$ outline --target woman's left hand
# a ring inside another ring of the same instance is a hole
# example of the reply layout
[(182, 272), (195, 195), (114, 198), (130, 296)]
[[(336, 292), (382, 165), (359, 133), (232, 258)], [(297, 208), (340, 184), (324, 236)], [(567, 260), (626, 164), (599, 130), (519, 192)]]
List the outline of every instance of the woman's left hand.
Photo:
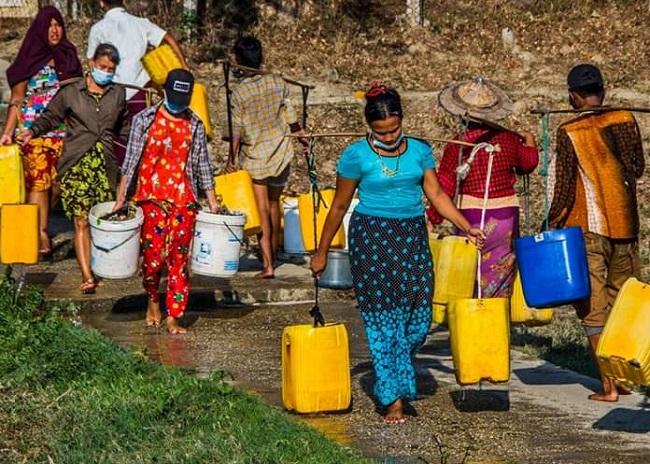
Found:
[(467, 232), (467, 236), (471, 243), (475, 244), (479, 250), (483, 248), (486, 238), (485, 233), (481, 229), (477, 228), (470, 228)]

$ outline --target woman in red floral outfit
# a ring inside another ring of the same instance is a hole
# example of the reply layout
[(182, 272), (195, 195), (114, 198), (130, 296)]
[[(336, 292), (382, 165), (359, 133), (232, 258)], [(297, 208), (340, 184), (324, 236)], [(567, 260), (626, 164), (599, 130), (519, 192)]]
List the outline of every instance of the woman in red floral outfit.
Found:
[(163, 265), (167, 265), (168, 275), (166, 304), (168, 316), (166, 320), (168, 331), (172, 334), (186, 333), (186, 329), (178, 325), (178, 320), (183, 314), (187, 306), (189, 291), (188, 257), (199, 205), (199, 192), (203, 190), (207, 198), (211, 212), (217, 212), (218, 204), (214, 193), (213, 170), (207, 150), (207, 140), (204, 127), (199, 119), (188, 109), (194, 82), (193, 76), (189, 71), (178, 69), (170, 72), (165, 85), (165, 99), (163, 104), (145, 110), (135, 116), (130, 137), (115, 209), (120, 209), (135, 182), (135, 193), (132, 198), (142, 207), (145, 218), (141, 234), (143, 286), (149, 297), (146, 319), (146, 325), (158, 325), (162, 320), (158, 291)]

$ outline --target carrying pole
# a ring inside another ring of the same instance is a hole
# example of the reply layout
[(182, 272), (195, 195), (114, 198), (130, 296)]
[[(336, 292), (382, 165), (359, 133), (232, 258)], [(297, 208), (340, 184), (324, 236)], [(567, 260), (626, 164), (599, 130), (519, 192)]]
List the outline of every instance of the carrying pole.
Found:
[[(312, 200), (313, 226), (313, 233), (314, 245), (316, 252), (318, 249), (318, 222), (317, 217), (320, 210), (320, 205), (323, 200), (319, 189), (315, 161), (314, 149), (315, 139), (309, 138), (309, 152), (307, 155), (307, 160), (308, 172), (310, 184)], [(321, 326), (325, 326), (325, 321), (319, 307), (319, 278), (315, 276), (313, 280), (314, 284), (315, 304), (310, 310), (310, 314), (313, 318), (313, 327)]]
[(650, 113), (650, 108), (638, 107), (611, 107), (604, 106), (600, 107), (595, 107), (584, 109), (557, 109), (553, 110), (545, 109), (539, 109), (531, 110), (530, 114), (542, 115), (553, 114), (576, 114), (594, 112), (624, 111), (632, 112), (645, 113)]
[(222, 65), (224, 76), (224, 84), (226, 96), (227, 121), (228, 129), (229, 155), (229, 161), (235, 160), (234, 159), (233, 126), (232, 121), (231, 94), (229, 83), (230, 67), (229, 61), (226, 60), (222, 61)]

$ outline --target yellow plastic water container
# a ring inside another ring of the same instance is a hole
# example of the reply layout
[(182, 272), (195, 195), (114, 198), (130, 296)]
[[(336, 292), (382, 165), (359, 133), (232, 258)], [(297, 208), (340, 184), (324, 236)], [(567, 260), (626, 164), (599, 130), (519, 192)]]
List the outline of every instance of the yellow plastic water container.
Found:
[(285, 327), (282, 337), (282, 396), (283, 404), (286, 409), (300, 413), (312, 413), (328, 411), (338, 411), (348, 409), (351, 401), (351, 388), (348, 337), (347, 330), (343, 324), (327, 324), (323, 327), (316, 327), (309, 324)]
[(222, 175), (215, 177), (215, 193), (221, 196), (224, 206), (230, 210), (235, 211), (240, 211), (246, 215), (246, 223), (243, 229), (248, 236), (257, 233), (261, 230), (261, 217), (255, 199), (253, 188), (252, 178), (246, 170), (241, 170), (236, 172)]
[(486, 298), (482, 299), (461, 299), (453, 301), (449, 306), (448, 320), (452, 355), (457, 383), (461, 385), (475, 384), (483, 380), (494, 382), (507, 382), (510, 377), (510, 351), (508, 299), (504, 298)]
[(159, 86), (164, 85), (169, 72), (174, 69), (182, 68), (183, 66), (179, 57), (168, 44), (162, 44), (145, 54), (141, 61), (145, 69), (149, 75), (153, 83)]
[(441, 239), (435, 239), (433, 246), (430, 239), (431, 250), (440, 249), (432, 252), (438, 254), (437, 260), (434, 255), (435, 265), (435, 277), (433, 313), (433, 321), (438, 324), (445, 324), (447, 320), (447, 310), (450, 303), (458, 299), (472, 298), (476, 279), (478, 250), (467, 238), (458, 236), (447, 236)]
[(19, 146), (15, 144), (0, 146), (0, 205), (22, 203), (25, 201), (25, 188), (23, 168), (21, 153)]
[(529, 307), (525, 301), (519, 272), (517, 271), (510, 301), (510, 322), (514, 325), (539, 326), (548, 324), (553, 320), (554, 314), (554, 309), (534, 309)]
[(442, 240), (438, 234), (429, 234), (429, 245), (432, 258), (434, 272), (436, 272), (437, 262), (438, 264), (442, 244)]
[[(314, 213), (312, 195), (310, 192), (299, 196), (298, 201), (298, 207), (301, 226), (301, 232), (305, 250), (308, 252), (315, 250), (314, 235)], [(335, 190), (330, 189), (320, 191), (325, 204), (321, 203), (319, 211), (317, 215), (317, 235), (319, 241), (327, 215), (332, 204), (335, 194)], [(344, 248), (346, 244), (344, 228), (341, 226), (336, 233), (331, 244), (331, 248)]]
[(39, 256), (39, 223), (38, 206), (34, 204), (25, 204), (21, 205), (9, 204), (4, 204), (0, 210), (0, 261), (4, 264), (37, 264)]
[(615, 301), (598, 344), (596, 354), (602, 372), (605, 376), (613, 378), (623, 382), (641, 385), (650, 385), (650, 285), (630, 277), (622, 287)]
[(204, 124), (207, 136), (211, 138), (213, 134), (213, 127), (211, 121), (209, 110), (209, 106), (208, 93), (206, 87), (201, 83), (195, 82), (190, 104), (190, 108), (201, 120)]

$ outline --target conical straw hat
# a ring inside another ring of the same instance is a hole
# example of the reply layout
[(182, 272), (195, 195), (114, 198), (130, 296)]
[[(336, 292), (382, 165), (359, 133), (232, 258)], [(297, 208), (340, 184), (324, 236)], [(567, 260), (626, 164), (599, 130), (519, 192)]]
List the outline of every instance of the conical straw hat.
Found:
[(438, 100), (440, 105), (446, 110), (452, 114), (465, 117), (487, 120), (497, 120), (502, 119), (512, 113), (512, 102), (506, 93), (480, 75), (473, 80), (466, 81), (454, 82), (448, 85), (440, 92)]

